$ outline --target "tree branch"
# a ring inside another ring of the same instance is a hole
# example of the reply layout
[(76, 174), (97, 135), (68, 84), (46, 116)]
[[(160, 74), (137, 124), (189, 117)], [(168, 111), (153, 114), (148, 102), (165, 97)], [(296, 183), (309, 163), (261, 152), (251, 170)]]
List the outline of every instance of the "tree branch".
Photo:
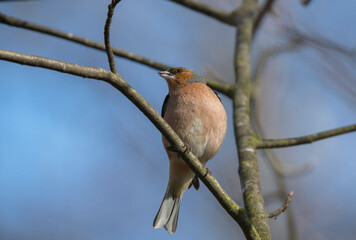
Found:
[(290, 201), (291, 203), (292, 197), (294, 192), (292, 191), (291, 191), (286, 198), (284, 203), (282, 207), (268, 214), (268, 218), (275, 218), (275, 219), (288, 208)]
[[(105, 45), (101, 43), (90, 40), (90, 39), (77, 36), (71, 33), (68, 33), (51, 28), (43, 26), (16, 18), (8, 16), (4, 14), (0, 13), (0, 23), (7, 24), (7, 25), (26, 29), (60, 38), (70, 41), (92, 48), (103, 51), (105, 51)], [(127, 59), (147, 66), (159, 70), (166, 70), (173, 67), (172, 66), (161, 63), (128, 51), (116, 48), (112, 48), (113, 52), (115, 56), (122, 57)], [(231, 97), (233, 92), (233, 86), (208, 78), (205, 79), (208, 85), (215, 90), (227, 96)]]
[(254, 15), (257, 10), (257, 5), (256, 0), (244, 0), (241, 6), (244, 12), (242, 15), (243, 17), (237, 26), (235, 57), (235, 66), (236, 78), (235, 89), (233, 99), (233, 112), (235, 137), (238, 146), (239, 168), (239, 174), (243, 192), (244, 203), (247, 213), (262, 239), (270, 240), (271, 236), (268, 224), (268, 220), (261, 192), (257, 155), (255, 146), (256, 138), (251, 126), (250, 113), (250, 101), (251, 96), (250, 81), (251, 77), (250, 54), (250, 47), (253, 27)]
[(265, 16), (272, 8), (272, 6), (275, 1), (276, 0), (266, 0), (265, 3), (259, 12), (254, 22), (253, 32), (253, 36), (254, 36), (256, 32), (263, 20)]
[(259, 148), (278, 148), (287, 147), (305, 144), (311, 143), (317, 141), (324, 139), (329, 138), (340, 135), (356, 131), (356, 124), (352, 124), (354, 125), (349, 125), (344, 127), (338, 128), (309, 135), (295, 138), (279, 139), (262, 139), (258, 142), (256, 147)]
[(203, 14), (213, 18), (219, 21), (227, 24), (232, 26), (236, 26), (237, 18), (238, 20), (239, 12), (237, 8), (235, 11), (230, 12), (226, 12), (222, 10), (217, 9), (207, 4), (199, 2), (192, 0), (169, 0), (171, 1), (186, 7), (195, 11)]
[(115, 74), (100, 68), (96, 68), (79, 65), (37, 56), (24, 54), (3, 50), (0, 49), (0, 59), (29, 66), (39, 67), (56, 71), (81, 77), (95, 79), (104, 81), (110, 84), (127, 97), (156, 127), (169, 142), (179, 153), (183, 159), (191, 168), (208, 188), (223, 207), (228, 213), (241, 227), (247, 239), (260, 239), (256, 230), (249, 220), (244, 209), (234, 202), (231, 198), (220, 185), (216, 179), (211, 174), (207, 174), (207, 170), (195, 156), (191, 152), (187, 150), (185, 144), (167, 123), (143, 97), (122, 78), (119, 74)]
[(112, 0), (111, 4), (108, 5), (108, 10), (107, 17), (104, 29), (104, 36), (105, 44), (105, 48), (108, 58), (110, 69), (114, 74), (117, 74), (118, 73), (116, 67), (113, 51), (110, 42), (110, 28), (114, 11), (114, 10), (116, 6), (120, 1), (121, 0)]
[[(69, 33), (65, 32), (52, 28), (40, 25), (30, 22), (22, 20), (18, 18), (8, 16), (0, 12), (0, 23), (33, 31), (38, 32), (60, 38), (66, 40), (74, 42), (92, 48), (103, 51), (105, 51), (105, 45), (101, 43)], [(149, 59), (136, 54), (131, 52), (116, 48), (113, 48), (113, 52), (115, 56), (121, 57), (137, 62), (155, 69), (161, 70), (165, 70), (170, 68), (171, 66)]]

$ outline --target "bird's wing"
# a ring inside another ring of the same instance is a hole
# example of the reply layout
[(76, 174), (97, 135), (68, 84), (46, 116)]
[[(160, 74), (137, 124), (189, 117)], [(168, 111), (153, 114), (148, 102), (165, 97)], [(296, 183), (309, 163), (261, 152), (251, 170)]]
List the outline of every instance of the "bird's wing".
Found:
[(164, 117), (165, 113), (166, 113), (167, 105), (169, 97), (169, 95), (168, 93), (164, 100), (164, 102), (162, 106), (161, 112), (161, 116)]

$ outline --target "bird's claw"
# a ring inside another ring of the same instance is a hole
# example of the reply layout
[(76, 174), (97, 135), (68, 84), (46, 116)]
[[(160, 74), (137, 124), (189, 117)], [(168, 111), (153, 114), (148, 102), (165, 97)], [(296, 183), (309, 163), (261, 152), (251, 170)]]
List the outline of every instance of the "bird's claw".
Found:
[[(177, 153), (180, 153), (180, 151), (175, 147), (171, 145), (171, 146), (166, 147), (166, 150), (169, 151)], [(184, 154), (186, 154), (190, 152), (191, 152), (191, 147), (190, 149), (189, 145), (185, 144), (184, 147)]]
[(177, 147), (175, 147), (171, 145), (171, 146), (166, 147), (166, 150), (172, 152), (178, 153), (178, 150), (175, 148)]
[(190, 151), (191, 153), (191, 149), (189, 145), (185, 144), (185, 147), (184, 154), (188, 154)]

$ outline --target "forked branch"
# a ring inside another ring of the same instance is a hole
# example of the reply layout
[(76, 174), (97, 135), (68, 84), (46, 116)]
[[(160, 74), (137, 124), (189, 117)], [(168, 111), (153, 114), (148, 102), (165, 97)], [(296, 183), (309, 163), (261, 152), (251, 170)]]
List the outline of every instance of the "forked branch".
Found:
[(47, 58), (13, 52), (0, 49), (0, 59), (3, 60), (30, 66), (39, 67), (77, 76), (87, 78), (95, 79), (104, 81), (110, 84), (126, 96), (131, 102), (135, 104), (140, 111), (146, 115), (146, 116), (166, 138), (173, 147), (175, 147), (185, 161), (200, 178), (227, 212), (241, 227), (244, 232), (247, 239), (260, 239), (255, 228), (253, 226), (249, 220), (244, 209), (234, 202), (231, 198), (211, 174), (206, 174), (207, 170), (195, 156), (191, 152), (187, 151), (185, 145), (179, 137), (166, 122), (144, 98), (119, 75), (103, 69), (84, 66), (65, 62)]
[[(5, 24), (12, 26), (26, 29), (60, 38), (70, 41), (92, 48), (103, 51), (107, 51), (105, 45), (101, 43), (69, 33), (58, 30), (26, 21), (0, 13), (0, 23)], [(112, 48), (113, 54), (116, 56), (125, 58), (130, 60), (147, 66), (159, 70), (166, 70), (173, 67), (172, 66), (147, 58), (131, 52), (116, 48)], [(230, 97), (232, 96), (233, 86), (213, 79), (204, 77), (208, 85), (215, 90)]]

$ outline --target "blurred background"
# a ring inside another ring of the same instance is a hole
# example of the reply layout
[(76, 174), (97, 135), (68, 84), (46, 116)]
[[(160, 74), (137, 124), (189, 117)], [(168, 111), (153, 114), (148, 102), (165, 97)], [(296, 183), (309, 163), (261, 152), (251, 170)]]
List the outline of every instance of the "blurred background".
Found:
[[(194, 190), (186, 191), (182, 201), (177, 232), (173, 235), (152, 228), (152, 223), (165, 192), (168, 179), (168, 161), (161, 142), (161, 135), (149, 121), (119, 92), (104, 82), (80, 78), (52, 71), (0, 61), (0, 239), (8, 240), (27, 239), (101, 239), (243, 239), (242, 231), (217, 202), (203, 184), (198, 192)], [(252, 43), (253, 86), (254, 100), (253, 116), (254, 124), (266, 138), (295, 137), (356, 123), (356, 17), (354, 0), (334, 1), (313, 1), (306, 7), (296, 0), (276, 1), (272, 13), (265, 18)], [(259, 153), (262, 189), (268, 212), (280, 207), (288, 191), (294, 190), (293, 200), (287, 212), (270, 221), (273, 239), (355, 239), (356, 194), (354, 190), (356, 179), (356, 133), (351, 133), (307, 145)], [(130, 0), (119, 3), (114, 16), (111, 34), (112, 45), (173, 66), (183, 66), (228, 83), (234, 83), (233, 59), (236, 29), (167, 1)], [(103, 30), (109, 1), (96, 0), (44, 1), (24, 2), (0, 2), (0, 12), (12, 16), (103, 42)], [(0, 25), (0, 48), (90, 66), (108, 69), (106, 54), (74, 43), (22, 29)], [(218, 155), (207, 165), (223, 187), (239, 204), (243, 204), (238, 174), (238, 162), (232, 124), (232, 103), (227, 97), (221, 96), (229, 117), (227, 136)], [(157, 70), (118, 57), (116, 61), (119, 73), (159, 111), (168, 90), (165, 81), (157, 75)], [(203, 1), (226, 11), (234, 10), (241, 1), (223, 0)]]

